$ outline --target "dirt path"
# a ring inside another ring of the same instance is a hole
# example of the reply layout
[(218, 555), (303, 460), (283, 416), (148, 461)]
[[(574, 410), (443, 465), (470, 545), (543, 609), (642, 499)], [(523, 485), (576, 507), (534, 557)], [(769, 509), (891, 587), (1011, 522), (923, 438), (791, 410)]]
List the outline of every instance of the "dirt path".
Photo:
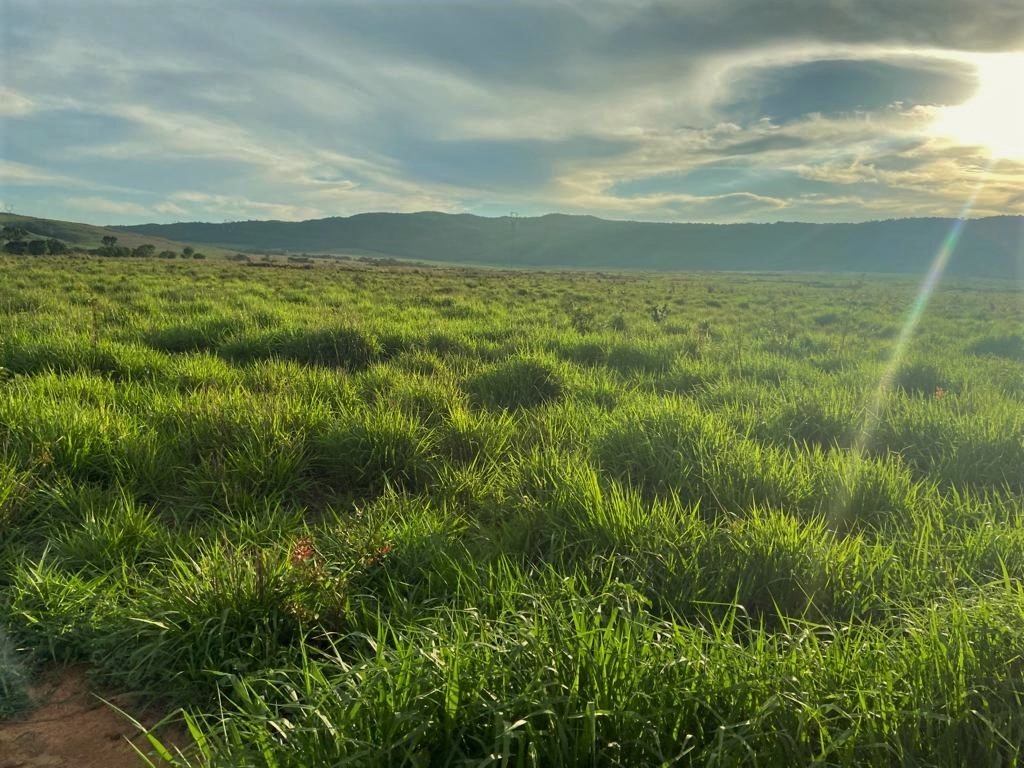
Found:
[[(130, 722), (96, 697), (88, 685), (83, 668), (70, 667), (51, 670), (42, 677), (31, 693), (37, 707), (19, 719), (0, 721), (0, 768), (137, 768), (145, 764), (130, 745), (135, 743), (145, 754), (152, 752), (149, 743)], [(107, 700), (132, 712), (123, 698), (106, 696)], [(183, 744), (182, 734), (171, 733), (168, 738), (172, 743)], [(155, 719), (140, 719), (151, 726)]]

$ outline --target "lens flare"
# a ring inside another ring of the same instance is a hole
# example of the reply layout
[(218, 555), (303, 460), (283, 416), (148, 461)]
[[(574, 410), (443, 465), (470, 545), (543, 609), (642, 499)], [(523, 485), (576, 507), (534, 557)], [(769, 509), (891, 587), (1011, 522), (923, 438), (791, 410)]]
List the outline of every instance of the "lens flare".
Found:
[[(852, 491), (859, 462), (880, 422), (882, 409), (893, 384), (897, 371), (905, 356), (926, 308), (947, 267), (960, 239), (969, 215), (984, 184), (982, 180), (973, 190), (940, 246), (906, 316), (888, 361), (872, 397), (868, 403), (855, 440), (850, 452), (846, 475), (847, 488)], [(840, 508), (832, 511), (842, 511), (844, 518), (850, 514), (850, 499), (844, 501), (840, 498)], [(991, 168), (991, 162), (982, 176), (983, 180)]]

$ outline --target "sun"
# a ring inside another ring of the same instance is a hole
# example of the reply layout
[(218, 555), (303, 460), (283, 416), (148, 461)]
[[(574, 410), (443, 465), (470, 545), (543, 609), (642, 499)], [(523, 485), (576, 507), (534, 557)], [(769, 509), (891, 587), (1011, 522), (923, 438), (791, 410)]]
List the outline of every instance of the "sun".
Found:
[(982, 147), (991, 157), (1024, 160), (1024, 53), (985, 55), (974, 60), (978, 72), (979, 86), (975, 94), (967, 101), (959, 105), (941, 108), (932, 127), (933, 133), (962, 145)]

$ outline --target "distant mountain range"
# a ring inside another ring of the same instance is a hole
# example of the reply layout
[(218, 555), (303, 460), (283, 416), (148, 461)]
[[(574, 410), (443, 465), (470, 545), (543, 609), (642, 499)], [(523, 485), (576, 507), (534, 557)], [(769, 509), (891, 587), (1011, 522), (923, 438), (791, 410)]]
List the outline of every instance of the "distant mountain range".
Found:
[[(159, 224), (111, 227), (122, 232), (249, 251), (286, 251), (294, 253), (359, 253), (429, 261), (502, 266), (661, 270), (824, 271), (914, 273), (925, 271), (955, 229), (956, 220), (941, 218), (900, 219), (850, 224), (777, 223), (773, 224), (725, 224), (653, 223), (605, 220), (589, 216), (549, 215), (530, 218), (486, 217), (425, 212), (412, 214), (372, 213), (297, 222), (265, 221)], [(1024, 273), (1024, 216), (1000, 216), (965, 221), (947, 270), (953, 275), (1020, 279)]]

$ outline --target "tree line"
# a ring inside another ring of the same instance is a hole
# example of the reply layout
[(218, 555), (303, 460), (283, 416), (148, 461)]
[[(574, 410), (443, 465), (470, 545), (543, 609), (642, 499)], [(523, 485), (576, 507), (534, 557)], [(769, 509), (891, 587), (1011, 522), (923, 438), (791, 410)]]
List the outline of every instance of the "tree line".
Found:
[(89, 249), (78, 246), (71, 246), (57, 238), (32, 238), (24, 228), (6, 224), (0, 232), (0, 237), (3, 241), (2, 251), (7, 254), (40, 256), (47, 255), (62, 255), (72, 253), (98, 255), (108, 257), (150, 258), (155, 257), (167, 259), (181, 258), (190, 259), (205, 259), (206, 255), (189, 246), (184, 247), (180, 253), (172, 250), (164, 250), (157, 253), (156, 246), (146, 243), (133, 248), (117, 244), (118, 238), (114, 236), (103, 236), (100, 247)]
[(55, 238), (41, 239), (28, 239), (28, 233), (20, 227), (5, 225), (0, 233), (4, 241), (3, 252), (14, 254), (43, 255), (57, 255), (70, 252), (68, 246), (62, 241)]

